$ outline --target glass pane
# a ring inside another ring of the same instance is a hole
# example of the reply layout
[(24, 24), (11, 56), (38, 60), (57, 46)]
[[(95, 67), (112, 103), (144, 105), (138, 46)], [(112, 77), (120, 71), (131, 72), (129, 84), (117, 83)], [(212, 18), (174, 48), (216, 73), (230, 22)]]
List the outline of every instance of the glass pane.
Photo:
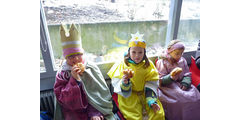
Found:
[(180, 22), (179, 26), (178, 35), (178, 39), (182, 40), (185, 43), (186, 47), (186, 51), (196, 50), (197, 48), (198, 43), (200, 39), (200, 0), (183, 0), (181, 12)]
[(122, 59), (125, 51), (127, 53), (128, 45), (128, 40), (130, 40), (132, 34), (139, 32), (140, 34), (144, 34), (144, 38), (147, 43), (147, 56), (157, 55), (157, 49), (164, 46), (166, 35), (167, 25), (169, 14), (169, 8), (170, 0), (112, 0), (110, 1), (104, 0), (49, 0), (43, 3), (45, 13), (47, 21), (49, 33), (55, 59), (62, 59), (62, 51), (59, 30), (61, 22), (62, 23), (66, 24), (65, 28), (69, 29), (71, 23), (75, 23), (78, 29), (81, 33), (81, 40), (85, 53), (89, 60), (96, 62), (106, 62), (113, 61), (117, 59)]
[[(45, 66), (41, 52), (40, 53), (40, 74), (42, 72), (46, 72)], [(41, 51), (41, 50), (40, 49), (40, 51)]]

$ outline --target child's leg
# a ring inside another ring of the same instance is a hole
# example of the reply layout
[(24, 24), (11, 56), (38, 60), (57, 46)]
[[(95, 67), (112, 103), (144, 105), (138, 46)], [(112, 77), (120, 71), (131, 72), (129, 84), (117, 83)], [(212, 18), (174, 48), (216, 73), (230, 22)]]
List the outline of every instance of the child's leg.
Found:
[(142, 120), (142, 105), (140, 100), (137, 94), (135, 93), (137, 92), (132, 92), (131, 96), (130, 96), (127, 98), (122, 97), (124, 96), (118, 95), (118, 98), (119, 108), (125, 119), (130, 120)]
[(150, 120), (165, 120), (165, 115), (163, 107), (160, 101), (157, 99), (157, 102), (160, 107), (160, 110), (155, 113), (152, 108), (150, 108), (146, 103), (146, 109), (148, 113), (149, 119)]

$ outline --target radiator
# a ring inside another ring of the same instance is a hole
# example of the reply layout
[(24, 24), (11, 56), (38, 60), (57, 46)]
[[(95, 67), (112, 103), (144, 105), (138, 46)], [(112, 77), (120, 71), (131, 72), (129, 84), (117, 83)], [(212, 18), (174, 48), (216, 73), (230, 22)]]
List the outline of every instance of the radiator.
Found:
[(40, 92), (40, 111), (48, 111), (51, 115), (52, 117), (54, 114), (54, 95), (53, 90), (48, 90), (50, 91), (46, 91)]

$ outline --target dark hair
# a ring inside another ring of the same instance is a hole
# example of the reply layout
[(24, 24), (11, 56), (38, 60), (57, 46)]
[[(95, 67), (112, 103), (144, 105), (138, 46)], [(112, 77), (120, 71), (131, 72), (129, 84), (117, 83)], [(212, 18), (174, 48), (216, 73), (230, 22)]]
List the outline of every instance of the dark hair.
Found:
[[(144, 48), (144, 56), (142, 61), (145, 60), (145, 63), (144, 68), (146, 68), (150, 66), (149, 60), (148, 59), (146, 55), (146, 51)], [(128, 50), (127, 56), (126, 54), (124, 57), (124, 61), (127, 66), (129, 66), (128, 62), (129, 64), (128, 60), (130, 57), (130, 50), (131, 46)]]

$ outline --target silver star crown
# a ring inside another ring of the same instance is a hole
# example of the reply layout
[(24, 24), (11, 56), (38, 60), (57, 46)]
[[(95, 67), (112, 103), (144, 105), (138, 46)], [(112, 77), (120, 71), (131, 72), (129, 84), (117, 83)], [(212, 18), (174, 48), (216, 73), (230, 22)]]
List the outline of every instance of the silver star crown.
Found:
[(138, 41), (143, 42), (145, 42), (145, 40), (143, 40), (142, 36), (143, 38), (144, 34), (139, 34), (139, 32), (138, 32), (134, 34), (131, 34), (131, 38), (132, 37), (130, 41), (130, 42), (133, 41), (137, 43)]

